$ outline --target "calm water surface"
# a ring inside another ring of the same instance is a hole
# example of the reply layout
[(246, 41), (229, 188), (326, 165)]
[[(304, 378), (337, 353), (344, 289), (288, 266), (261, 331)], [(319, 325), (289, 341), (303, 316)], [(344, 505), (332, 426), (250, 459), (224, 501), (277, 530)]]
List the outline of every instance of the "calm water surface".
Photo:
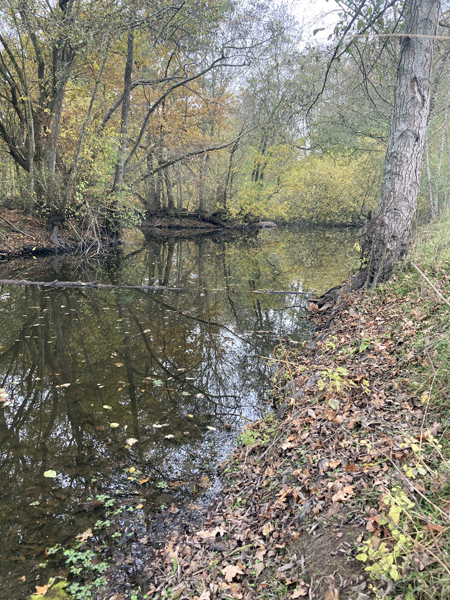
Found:
[[(38, 565), (45, 559), (45, 549), (59, 543), (68, 546), (75, 536), (93, 526), (99, 517), (96, 498), (107, 495), (126, 500), (138, 496), (148, 514), (194, 504), (205, 505), (217, 489), (216, 466), (231, 450), (242, 425), (267, 411), (265, 394), (270, 366), (266, 359), (280, 339), (301, 342), (309, 337), (304, 296), (255, 294), (254, 290), (324, 290), (347, 277), (352, 260), (355, 231), (299, 231), (262, 231), (255, 237), (226, 241), (202, 240), (135, 241), (127, 245), (122, 255), (100, 262), (89, 262), (73, 257), (24, 261), (0, 265), (0, 278), (46, 281), (96, 281), (115, 284), (162, 285), (183, 288), (179, 291), (49, 289), (44, 287), (0, 285), (0, 449), (0, 599), (24, 599), (45, 577)], [(56, 477), (44, 477), (46, 471), (56, 471)]]

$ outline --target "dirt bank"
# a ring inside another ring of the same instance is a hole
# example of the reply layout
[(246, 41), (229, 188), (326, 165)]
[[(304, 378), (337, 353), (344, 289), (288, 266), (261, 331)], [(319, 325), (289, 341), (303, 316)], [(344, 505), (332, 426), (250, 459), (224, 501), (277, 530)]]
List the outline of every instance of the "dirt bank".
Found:
[(26, 216), (23, 211), (15, 210), (10, 210), (3, 207), (0, 210), (0, 261), (5, 261), (23, 257), (50, 255), (60, 254), (72, 250), (78, 246), (69, 232), (66, 239), (67, 245), (63, 247), (56, 246), (49, 241), (49, 233), (46, 229), (45, 224), (45, 219), (34, 216)]

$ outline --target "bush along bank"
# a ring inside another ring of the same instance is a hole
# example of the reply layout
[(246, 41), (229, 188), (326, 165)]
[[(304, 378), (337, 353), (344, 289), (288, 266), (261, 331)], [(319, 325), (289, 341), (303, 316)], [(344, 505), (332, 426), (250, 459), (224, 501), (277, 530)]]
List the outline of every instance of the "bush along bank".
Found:
[[(433, 599), (449, 597), (450, 567), (450, 472), (449, 419), (450, 309), (445, 301), (450, 295), (450, 250), (446, 235), (450, 222), (433, 225), (424, 231), (409, 257), (429, 281), (407, 262), (388, 283), (370, 294), (357, 293), (342, 298), (332, 312), (312, 312), (316, 332), (311, 343), (303, 348), (278, 347), (273, 356), (272, 396), (275, 412), (245, 428), (232, 458), (220, 466), (223, 489), (206, 514), (202, 525), (187, 526), (156, 545), (138, 533), (121, 565), (113, 563), (101, 574), (106, 584), (95, 596), (115, 599), (130, 598), (218, 600), (224, 598), (248, 599), (323, 598), (327, 600), (381, 598), (394, 600)], [(85, 539), (81, 546), (87, 551), (92, 540)]]

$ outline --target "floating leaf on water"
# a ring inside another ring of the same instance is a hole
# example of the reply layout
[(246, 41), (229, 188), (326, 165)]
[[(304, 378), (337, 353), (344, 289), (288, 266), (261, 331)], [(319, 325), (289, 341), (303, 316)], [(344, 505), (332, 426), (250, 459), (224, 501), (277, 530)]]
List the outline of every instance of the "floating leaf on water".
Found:
[(150, 333), (150, 329), (146, 329), (142, 332), (145, 333)]
[(143, 504), (140, 504), (136, 506), (136, 509), (140, 509), (143, 508)]
[(182, 394), (184, 396), (189, 396), (192, 395), (188, 392), (183, 391)]
[(123, 367), (125, 365), (122, 363), (115, 363), (115, 366), (119, 367)]
[(175, 437), (173, 434), (169, 434), (164, 437), (167, 439), (171, 439)]
[(153, 424), (154, 429), (155, 428), (160, 428), (164, 426), (160, 424), (159, 424)]
[(44, 472), (44, 477), (51, 478), (53, 478), (57, 476), (57, 472), (54, 470), (48, 470)]
[(92, 529), (90, 528), (84, 532), (76, 536), (76, 539), (79, 539), (82, 543), (86, 541), (89, 537), (93, 537)]
[(149, 481), (149, 478), (143, 478), (145, 479), (138, 480), (138, 483), (142, 485), (143, 484)]
[(38, 501), (37, 501), (30, 503), (29, 506), (37, 506), (41, 503)]
[(211, 426), (206, 426), (207, 429), (212, 431), (216, 431), (216, 428)]
[(130, 473), (134, 473), (136, 471), (135, 467), (131, 467), (129, 470)]
[(64, 388), (68, 387), (72, 384), (70, 383), (63, 383), (65, 384), (62, 384), (58, 387)]
[(191, 414), (186, 415), (190, 418), (193, 418), (193, 415)]
[(109, 405), (103, 405), (103, 408), (108, 410), (112, 410), (112, 407)]
[(129, 438), (126, 440), (126, 444), (131, 447), (132, 446), (136, 443), (138, 442), (138, 440), (134, 438)]
[(111, 428), (115, 428), (119, 427), (119, 423), (111, 423), (109, 424)]

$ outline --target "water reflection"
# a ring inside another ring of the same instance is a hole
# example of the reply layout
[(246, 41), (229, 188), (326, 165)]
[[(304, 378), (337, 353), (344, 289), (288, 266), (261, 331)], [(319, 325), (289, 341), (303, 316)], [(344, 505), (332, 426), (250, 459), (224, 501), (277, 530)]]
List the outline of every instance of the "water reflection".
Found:
[[(301, 341), (308, 337), (304, 296), (256, 295), (253, 290), (281, 289), (294, 291), (331, 286), (348, 274), (353, 235), (347, 232), (324, 233), (262, 232), (257, 238), (222, 241), (151, 240), (97, 265), (68, 257), (3, 265), (2, 276), (17, 279), (98, 281), (117, 284), (173, 286), (183, 291), (59, 289), (2, 285), (0, 292), (0, 364), (1, 386), (5, 391), (0, 402), (0, 441), (1, 503), (0, 598), (25, 598), (34, 584), (46, 548), (60, 542), (64, 545), (96, 522), (97, 495), (113, 494), (124, 502), (137, 494), (150, 514), (158, 506), (190, 502), (214, 484), (215, 467), (231, 447), (242, 423), (258, 417), (263, 408), (268, 369), (266, 358), (280, 338)], [(43, 476), (49, 469), (58, 473), (53, 479)]]

